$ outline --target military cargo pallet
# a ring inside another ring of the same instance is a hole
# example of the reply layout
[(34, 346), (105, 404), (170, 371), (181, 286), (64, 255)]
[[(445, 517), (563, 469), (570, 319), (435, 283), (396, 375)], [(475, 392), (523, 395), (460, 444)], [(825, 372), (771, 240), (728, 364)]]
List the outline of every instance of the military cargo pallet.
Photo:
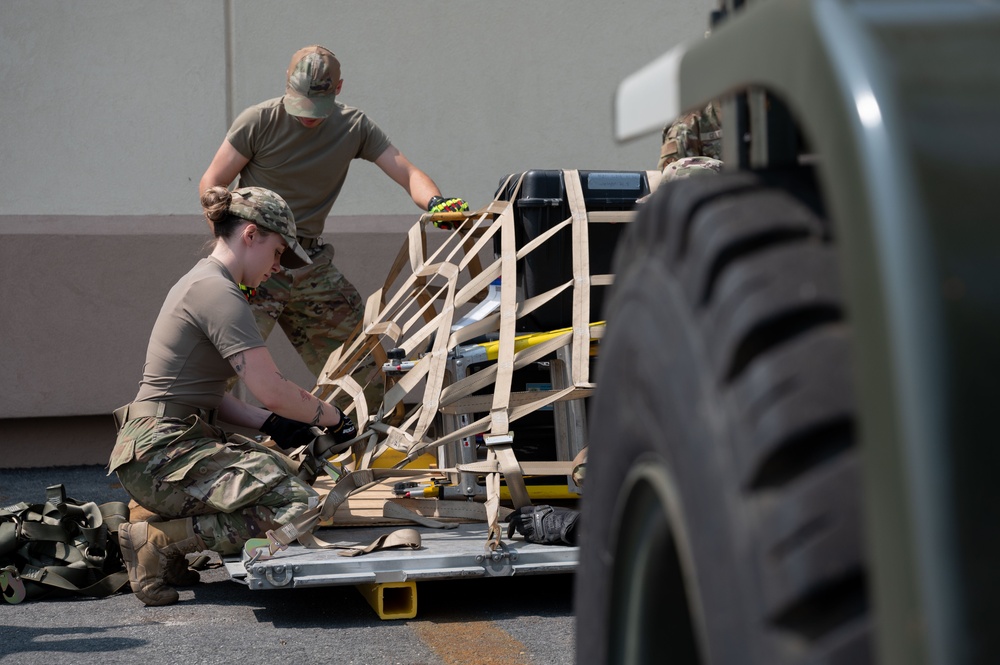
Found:
[[(251, 590), (273, 590), (328, 586), (363, 585), (369, 588), (362, 592), (382, 619), (414, 618), (417, 605), (416, 581), (424, 581), (575, 572), (578, 561), (578, 547), (533, 544), (518, 540), (505, 542), (500, 549), (490, 552), (484, 547), (487, 537), (485, 524), (460, 524), (454, 529), (446, 530), (418, 527), (421, 537), (421, 548), (416, 550), (383, 550), (356, 557), (336, 556), (329, 550), (308, 549), (300, 545), (293, 545), (269, 558), (256, 561), (247, 566), (248, 556), (224, 558), (224, 564), (232, 580), (248, 585)], [(322, 529), (316, 534), (325, 540), (352, 545), (370, 542), (383, 533), (392, 531), (394, 526)]]

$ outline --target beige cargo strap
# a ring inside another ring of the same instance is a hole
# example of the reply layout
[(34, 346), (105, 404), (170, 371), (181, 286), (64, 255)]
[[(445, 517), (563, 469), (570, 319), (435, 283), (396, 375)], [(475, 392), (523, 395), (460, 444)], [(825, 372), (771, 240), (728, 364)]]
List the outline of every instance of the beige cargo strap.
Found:
[(572, 357), (573, 367), (573, 378), (577, 385), (589, 383), (589, 354), (590, 338), (589, 334), (590, 294), (589, 234), (586, 206), (578, 171), (566, 171), (564, 178), (567, 202), (571, 212), (572, 226), (572, 238), (573, 278), (574, 282), (572, 315), (573, 327)]
[(655, 170), (646, 171), (648, 187), (651, 195), (659, 188), (662, 180), (662, 172)]
[(457, 528), (458, 523), (454, 522), (442, 522), (436, 519), (422, 515), (418, 512), (411, 510), (393, 502), (393, 500), (387, 500), (383, 506), (383, 516), (388, 518), (408, 520), (429, 528), (450, 529)]
[[(601, 323), (590, 321), (591, 286), (613, 284), (613, 275), (590, 274), (589, 224), (630, 222), (631, 212), (587, 213), (578, 170), (563, 172), (570, 216), (517, 248), (514, 230), (514, 209), (521, 183), (509, 179), (499, 189), (498, 198), (480, 210), (467, 214), (432, 252), (428, 252), (426, 229), (430, 217), (424, 216), (411, 227), (382, 288), (366, 300), (363, 319), (352, 337), (329, 356), (313, 393), (328, 401), (345, 394), (359, 399), (364, 387), (353, 381), (364, 361), (385, 356), (384, 348), (400, 347), (413, 368), (391, 378), (381, 406), (356, 402), (357, 421), (363, 435), (372, 435), (363, 451), (356, 445), (354, 471), (340, 481), (323, 504), (273, 533), (275, 546), (282, 547), (296, 539), (308, 546), (323, 546), (310, 534), (320, 520), (329, 518), (350, 492), (360, 491), (390, 470), (370, 468), (371, 464), (390, 448), (406, 454), (397, 468), (443, 445), (481, 434), (489, 438), (487, 461), (455, 467), (485, 475), (487, 500), (480, 510), (489, 527), (489, 546), (500, 545), (500, 480), (503, 475), (515, 506), (531, 503), (522, 476), (540, 474), (539, 463), (518, 462), (515, 451), (517, 420), (554, 403), (583, 399), (591, 394), (590, 359), (592, 346), (604, 331)], [(518, 302), (515, 265), (533, 252), (542, 250), (568, 225), (572, 231), (572, 278), (542, 294)], [(515, 341), (517, 321), (570, 289), (572, 293), (571, 327), (523, 345)], [(513, 372), (562, 350), (568, 348), (567, 379), (553, 389), (529, 393), (511, 391)], [(492, 364), (461, 379), (449, 378), (449, 356), (460, 346), (494, 332), (498, 338), (490, 353)], [(453, 330), (458, 314), (483, 299), (491, 282), (500, 277), (499, 306), (476, 322)], [(485, 415), (453, 431), (432, 427), (441, 413)], [(571, 475), (581, 462), (557, 461), (545, 468), (549, 473)], [(494, 241), (501, 247), (500, 256), (482, 266), (479, 259)], [(651, 193), (659, 186), (660, 174), (652, 170), (646, 174)]]
[(343, 551), (339, 552), (340, 556), (352, 557), (382, 550), (393, 549), (419, 549), (421, 545), (421, 536), (417, 530), (410, 528), (402, 528), (387, 534), (382, 535), (368, 545), (353, 545), (349, 546), (340, 544), (332, 546)]
[[(340, 556), (352, 557), (388, 549), (420, 549), (422, 541), (419, 532), (411, 528), (403, 528), (386, 534), (382, 534), (368, 545), (336, 543), (326, 543), (326, 548), (342, 550)], [(247, 569), (255, 562), (268, 558), (276, 552), (270, 539), (251, 539), (244, 545), (244, 550), (249, 557), (249, 561), (244, 564)]]
[[(452, 524), (438, 521), (440, 519), (451, 519), (457, 522), (483, 522), (486, 518), (486, 509), (483, 503), (472, 501), (392, 498), (386, 501), (383, 510), (383, 516), (392, 518), (407, 519), (420, 523), (414, 516), (427, 520), (433, 520), (435, 524), (425, 524), (437, 528), (451, 528)], [(499, 512), (500, 519), (505, 520), (514, 510), (501, 506)]]
[(487, 499), (484, 505), (486, 512), (486, 520), (488, 529), (486, 546), (491, 550), (496, 550), (501, 544), (503, 532), (499, 525), (500, 493), (500, 475), (497, 473), (490, 473), (485, 476), (485, 482), (487, 495)]

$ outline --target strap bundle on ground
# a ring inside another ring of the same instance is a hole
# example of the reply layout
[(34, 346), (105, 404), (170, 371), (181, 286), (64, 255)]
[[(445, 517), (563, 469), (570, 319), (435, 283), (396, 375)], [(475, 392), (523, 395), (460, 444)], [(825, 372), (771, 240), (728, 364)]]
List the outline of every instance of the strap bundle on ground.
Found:
[(54, 485), (46, 489), (46, 503), (20, 503), (0, 509), (0, 585), (5, 601), (12, 604), (27, 600), (69, 595), (105, 597), (127, 587), (128, 581), (116, 537), (118, 527), (130, 517), (127, 505), (122, 502), (111, 502), (99, 505), (67, 498), (63, 485)]
[[(308, 547), (334, 547), (317, 539), (313, 532), (319, 524), (331, 524), (336, 509), (352, 494), (387, 478), (428, 473), (425, 469), (404, 468), (425, 453), (481, 434), (486, 450), (485, 458), (436, 471), (441, 474), (474, 473), (485, 477), (486, 501), (478, 518), (489, 524), (488, 548), (500, 546), (501, 528), (500, 484), (502, 476), (515, 508), (531, 503), (524, 476), (570, 475), (583, 459), (534, 462), (517, 460), (514, 429), (519, 419), (556, 403), (587, 398), (594, 389), (589, 358), (603, 333), (603, 323), (590, 321), (592, 286), (612, 284), (612, 274), (590, 274), (590, 224), (631, 222), (632, 212), (588, 212), (578, 171), (564, 171), (563, 177), (570, 216), (517, 247), (514, 208), (522, 181), (513, 176), (498, 189), (498, 197), (480, 211), (456, 214), (455, 229), (434, 252), (428, 252), (426, 228), (431, 216), (425, 215), (411, 228), (382, 288), (368, 298), (362, 322), (349, 341), (330, 355), (313, 392), (325, 401), (351, 399), (360, 434), (354, 441), (328, 450), (328, 468), (337, 482), (322, 504), (280, 531), (268, 533), (273, 551), (297, 540)], [(563, 229), (571, 229), (572, 273), (563, 284), (530, 298), (518, 300), (517, 264), (533, 252), (546, 252)], [(512, 391), (514, 371), (551, 356), (561, 349), (568, 352), (568, 379), (561, 385), (538, 391)], [(572, 293), (572, 319), (564, 329), (518, 335), (518, 322), (563, 293)], [(496, 361), (475, 373), (455, 380), (448, 373), (448, 360), (476, 344), (484, 359)], [(386, 366), (407, 369), (388, 375), (382, 404), (368, 404), (364, 385)], [(441, 425), (441, 414), (466, 415), (471, 422), (450, 432)], [(372, 466), (389, 449), (402, 453), (402, 460), (387, 469)], [(655, 187), (659, 177), (649, 177), (650, 187)], [(445, 517), (448, 511), (442, 504), (437, 513)]]

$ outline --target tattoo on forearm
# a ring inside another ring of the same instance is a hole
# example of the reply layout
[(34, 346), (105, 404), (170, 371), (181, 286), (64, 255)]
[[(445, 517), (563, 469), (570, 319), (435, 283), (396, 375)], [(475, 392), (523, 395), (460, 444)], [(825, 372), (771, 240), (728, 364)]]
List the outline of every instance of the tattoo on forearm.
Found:
[(244, 372), (245, 368), (244, 356), (243, 352), (238, 352), (229, 358), (230, 362), (237, 375), (242, 376)]
[(317, 406), (317, 410), (315, 415), (310, 425), (319, 425), (321, 419), (323, 415), (323, 404), (321, 401)]

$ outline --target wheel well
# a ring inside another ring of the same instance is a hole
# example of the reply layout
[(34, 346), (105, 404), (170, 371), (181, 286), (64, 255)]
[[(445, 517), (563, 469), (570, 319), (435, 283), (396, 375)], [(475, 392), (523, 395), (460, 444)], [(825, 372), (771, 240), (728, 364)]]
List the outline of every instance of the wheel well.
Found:
[(698, 619), (690, 609), (699, 607), (695, 590), (690, 588), (695, 579), (676, 488), (665, 463), (655, 458), (638, 461), (626, 477), (615, 513), (618, 530), (613, 542), (617, 543), (613, 556), (610, 606), (611, 628), (609, 636), (610, 654), (623, 657), (624, 662), (660, 662), (666, 653), (677, 663), (703, 663), (699, 654)]

